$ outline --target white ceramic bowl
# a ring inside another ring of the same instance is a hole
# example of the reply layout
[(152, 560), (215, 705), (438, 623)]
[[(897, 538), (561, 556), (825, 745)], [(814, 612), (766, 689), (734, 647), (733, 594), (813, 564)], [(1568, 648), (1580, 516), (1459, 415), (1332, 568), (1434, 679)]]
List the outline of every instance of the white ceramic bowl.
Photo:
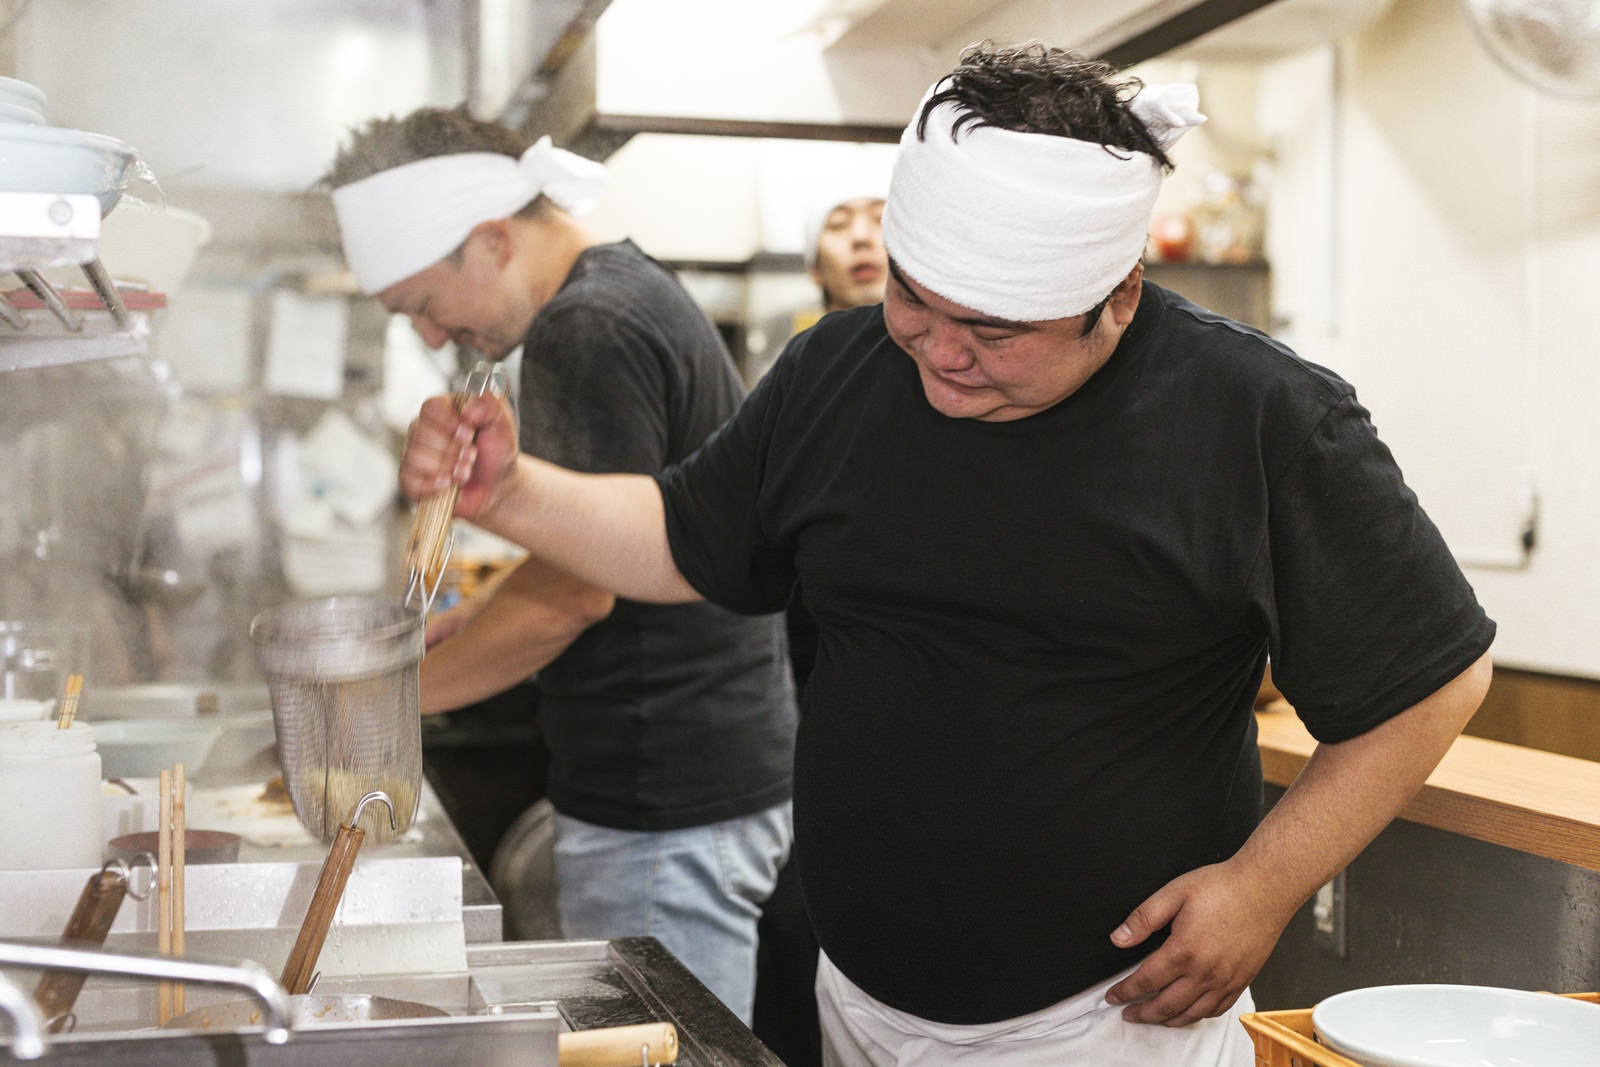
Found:
[(153, 778), (180, 761), (184, 764), (186, 777), (197, 772), (205, 762), (219, 738), (223, 728), (221, 722), (197, 718), (110, 720), (89, 723), (102, 763), (102, 775), (106, 778)]
[(46, 98), (43, 90), (32, 84), (13, 78), (0, 76), (0, 102), (24, 106), (43, 113)]
[(1536, 992), (1469, 985), (1421, 984), (1363, 988), (1331, 996), (1313, 1008), (1313, 1025), (1326, 1045), (1367, 1067), (1600, 1067), (1600, 1005)]
[(0, 191), (94, 195), (100, 200), (102, 215), (108, 214), (120, 199), (135, 153), (131, 146), (110, 136), (51, 126), (9, 123), (0, 125)]
[(100, 257), (117, 278), (141, 281), (155, 291), (171, 294), (182, 287), (200, 248), (211, 238), (212, 226), (208, 220), (195, 212), (171, 206), (152, 210), (140, 209), (139, 205), (129, 204), (104, 221), (98, 247)]

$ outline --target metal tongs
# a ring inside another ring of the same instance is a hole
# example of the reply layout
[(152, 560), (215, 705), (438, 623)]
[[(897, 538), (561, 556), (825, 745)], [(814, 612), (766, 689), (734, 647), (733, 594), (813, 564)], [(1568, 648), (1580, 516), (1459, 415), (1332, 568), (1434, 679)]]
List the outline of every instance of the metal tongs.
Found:
[[(407, 584), (402, 602), (409, 607), (420, 597), (420, 610), (424, 616), (430, 611), (444, 578), (446, 562), (453, 547), (452, 514), (460, 488), (453, 484), (449, 488), (418, 501), (405, 552)], [(503, 366), (486, 361), (479, 361), (468, 375), (462, 389), (453, 394), (458, 413), (473, 398), (487, 394), (503, 397), (507, 391), (507, 381)]]

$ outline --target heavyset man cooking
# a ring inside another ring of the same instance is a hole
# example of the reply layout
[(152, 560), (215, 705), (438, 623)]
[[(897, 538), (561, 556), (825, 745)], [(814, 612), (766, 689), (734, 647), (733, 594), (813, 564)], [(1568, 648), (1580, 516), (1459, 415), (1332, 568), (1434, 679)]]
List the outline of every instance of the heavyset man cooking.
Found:
[[(410, 431), (400, 477), (413, 498), (461, 482), (458, 513), (593, 583), (645, 602), (709, 601), (746, 613), (781, 611), (798, 578), (821, 630), (796, 752), (796, 845), (805, 897), (822, 950), (817, 988), (830, 1064), (1248, 1064), (1247, 989), (1293, 912), (1388, 823), (1425, 779), (1484, 696), (1494, 629), (1346, 383), (1262, 335), (1143, 281), (1139, 258), (1170, 143), (1201, 118), (1192, 86), (1119, 86), (1111, 70), (1051, 48), (978, 46), (928, 92), (902, 138), (883, 224), (893, 272), (885, 305), (834, 314), (795, 339), (733, 417), (696, 452), (655, 476), (578, 474), (518, 453), (515, 421), (503, 400), (429, 401)], [(1269, 652), (1276, 682), (1321, 743), (1303, 774), (1263, 819), (1252, 703)]]

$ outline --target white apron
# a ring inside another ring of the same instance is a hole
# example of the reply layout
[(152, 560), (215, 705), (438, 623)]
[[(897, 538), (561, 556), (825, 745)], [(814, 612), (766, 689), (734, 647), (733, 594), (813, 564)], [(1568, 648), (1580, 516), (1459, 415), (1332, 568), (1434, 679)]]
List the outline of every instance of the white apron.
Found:
[(1105, 992), (1134, 968), (1038, 1012), (994, 1023), (971, 1025), (938, 1024), (878, 1003), (848, 980), (821, 953), (816, 986), (823, 1041), (823, 1067), (990, 1067), (1055, 1067), (1074, 1063), (1096, 1067), (1151, 1067), (1156, 1064), (1189, 1067), (1255, 1067), (1253, 1044), (1238, 1017), (1254, 1010), (1248, 988), (1227, 1013), (1183, 1028), (1124, 1022), (1121, 1007), (1105, 1003)]

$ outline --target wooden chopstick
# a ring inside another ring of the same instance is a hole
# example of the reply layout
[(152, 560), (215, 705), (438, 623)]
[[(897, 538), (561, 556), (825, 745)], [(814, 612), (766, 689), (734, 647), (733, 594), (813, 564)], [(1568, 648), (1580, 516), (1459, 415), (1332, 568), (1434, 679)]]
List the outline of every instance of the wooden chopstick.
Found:
[[(173, 891), (171, 901), (172, 912), (171, 923), (172, 930), (171, 951), (173, 956), (180, 958), (185, 956), (185, 887), (186, 827), (186, 795), (184, 763), (177, 762), (173, 774), (172, 879)], [(182, 1015), (185, 1011), (185, 985), (180, 982), (173, 985), (171, 1009), (174, 1015)]]
[[(172, 817), (172, 775), (170, 770), (164, 769), (159, 772), (157, 907), (158, 941), (157, 948), (159, 955), (170, 956), (172, 951), (171, 907)], [(157, 1011), (157, 1026), (165, 1026), (172, 1017), (172, 982), (163, 979), (158, 986)]]
[(74, 720), (83, 684), (83, 676), (78, 673), (72, 673), (67, 679), (64, 699), (57, 723), (58, 729), (65, 729), (70, 728)]

